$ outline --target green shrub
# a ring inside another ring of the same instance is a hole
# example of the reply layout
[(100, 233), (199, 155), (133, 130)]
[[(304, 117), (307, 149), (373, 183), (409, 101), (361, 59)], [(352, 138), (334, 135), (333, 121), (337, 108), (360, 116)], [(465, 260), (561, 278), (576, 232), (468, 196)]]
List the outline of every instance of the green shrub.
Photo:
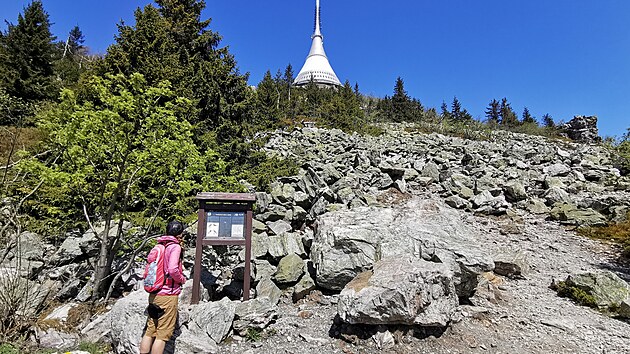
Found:
[(12, 345), (8, 343), (2, 343), (4, 344), (0, 344), (0, 354), (20, 354), (20, 351)]

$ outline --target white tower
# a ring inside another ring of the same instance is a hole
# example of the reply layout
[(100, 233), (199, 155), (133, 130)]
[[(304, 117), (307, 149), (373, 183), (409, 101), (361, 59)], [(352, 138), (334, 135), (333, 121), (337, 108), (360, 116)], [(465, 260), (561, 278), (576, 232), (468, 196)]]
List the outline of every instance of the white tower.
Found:
[(293, 83), (296, 86), (302, 86), (308, 84), (312, 79), (317, 85), (330, 86), (341, 86), (340, 82), (332, 68), (325, 53), (323, 45), (323, 36), (320, 28), (321, 24), (320, 11), (320, 0), (316, 0), (315, 25), (314, 33), (312, 36), (312, 43), (310, 51), (302, 68)]

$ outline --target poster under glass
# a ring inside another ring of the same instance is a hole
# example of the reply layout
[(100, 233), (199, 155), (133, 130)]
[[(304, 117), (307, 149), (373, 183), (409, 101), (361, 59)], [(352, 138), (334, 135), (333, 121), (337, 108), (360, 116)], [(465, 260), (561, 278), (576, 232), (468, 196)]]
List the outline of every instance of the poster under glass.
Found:
[(245, 238), (244, 232), (245, 212), (214, 211), (208, 211), (206, 219), (206, 238)]

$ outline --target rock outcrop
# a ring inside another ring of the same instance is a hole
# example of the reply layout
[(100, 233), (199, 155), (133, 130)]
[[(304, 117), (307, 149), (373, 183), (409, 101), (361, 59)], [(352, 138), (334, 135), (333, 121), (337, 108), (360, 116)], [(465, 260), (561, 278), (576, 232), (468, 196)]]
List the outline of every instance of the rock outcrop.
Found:
[(560, 127), (563, 135), (575, 141), (586, 143), (598, 143), (602, 140), (598, 133), (597, 123), (598, 119), (596, 116), (581, 116), (577, 115), (571, 120)]
[(340, 318), (349, 323), (356, 324), (395, 324), (445, 327), (450, 322), (458, 304), (458, 298), (455, 292), (452, 271), (444, 264), (430, 262), (412, 257), (394, 257), (382, 259), (376, 263), (373, 270), (361, 273), (345, 286), (339, 297), (338, 312)]
[(475, 240), (475, 231), (468, 228), (461, 222), (459, 214), (439, 201), (413, 198), (407, 202), (390, 208), (376, 207), (362, 207), (329, 213), (319, 217), (311, 251), (311, 255), (316, 271), (316, 281), (319, 287), (339, 291), (358, 274), (372, 268), (376, 262), (385, 258), (410, 256), (415, 258), (438, 263), (443, 263), (454, 273), (458, 296), (467, 297), (475, 290), (478, 275), (494, 268), (493, 260), (477, 247)]

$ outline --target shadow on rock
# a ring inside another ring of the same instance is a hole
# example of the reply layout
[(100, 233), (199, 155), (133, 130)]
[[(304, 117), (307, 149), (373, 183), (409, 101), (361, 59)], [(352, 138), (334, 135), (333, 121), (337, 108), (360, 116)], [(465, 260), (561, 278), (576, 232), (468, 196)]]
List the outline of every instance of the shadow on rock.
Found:
[(333, 324), (329, 330), (329, 337), (343, 340), (349, 343), (356, 344), (361, 341), (373, 338), (376, 334), (385, 330), (395, 334), (394, 337), (406, 337), (410, 335), (418, 339), (426, 339), (432, 337), (439, 338), (447, 332), (448, 327), (428, 327), (401, 325), (387, 325), (389, 326), (379, 325), (353, 324), (344, 322), (337, 314), (333, 321)]

